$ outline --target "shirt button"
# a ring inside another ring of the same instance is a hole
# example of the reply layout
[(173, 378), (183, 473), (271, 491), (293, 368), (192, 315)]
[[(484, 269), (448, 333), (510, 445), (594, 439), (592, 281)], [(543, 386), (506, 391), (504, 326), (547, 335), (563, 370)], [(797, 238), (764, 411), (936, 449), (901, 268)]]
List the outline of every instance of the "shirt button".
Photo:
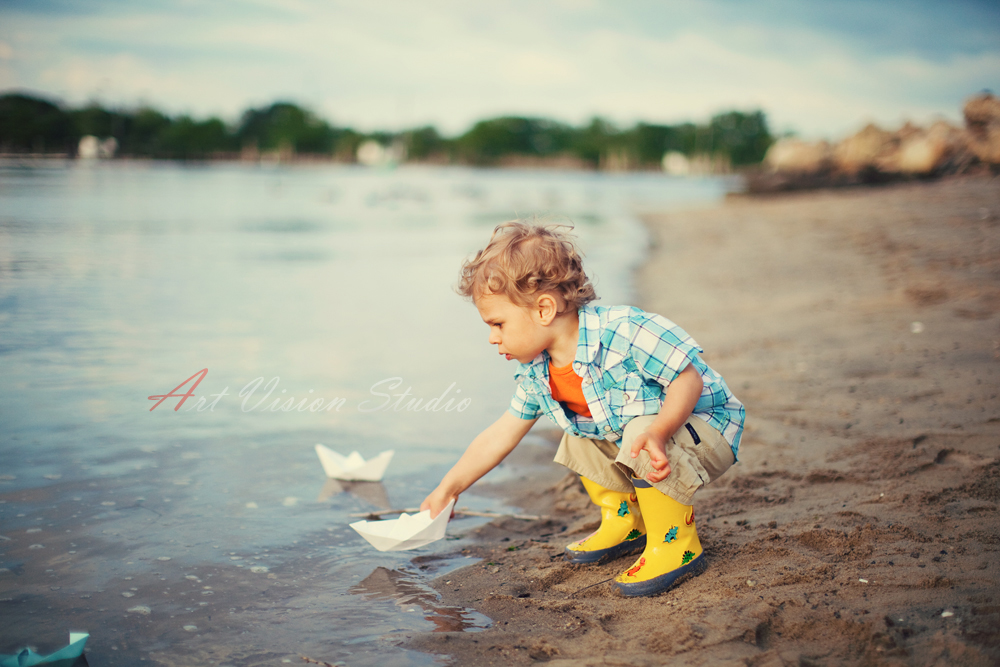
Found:
[(630, 400), (630, 395), (627, 393), (626, 392), (623, 396), (623, 397), (626, 402)]
[(583, 381), (583, 385), (588, 386), (592, 383), (591, 379), (589, 378), (585, 378)]
[(610, 426), (611, 425), (606, 425), (605, 427), (604, 425), (604, 430), (609, 432), (610, 431), (612, 430)]
[(575, 364), (574, 362), (574, 367), (577, 371), (578, 370), (581, 368), (581, 363), (577, 362)]

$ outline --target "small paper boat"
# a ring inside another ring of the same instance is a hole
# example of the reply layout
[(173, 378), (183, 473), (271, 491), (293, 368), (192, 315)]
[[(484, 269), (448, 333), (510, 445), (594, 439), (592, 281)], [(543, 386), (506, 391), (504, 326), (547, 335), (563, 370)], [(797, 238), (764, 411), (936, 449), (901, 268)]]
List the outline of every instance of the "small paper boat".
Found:
[(89, 633), (79, 632), (69, 632), (69, 645), (47, 656), (43, 656), (27, 648), (14, 655), (0, 655), (0, 667), (32, 667), (36, 665), (45, 665), (65, 661), (73, 660), (79, 657), (83, 652)]
[(361, 520), (349, 525), (379, 551), (396, 551), (414, 549), (428, 544), (444, 537), (448, 521), (455, 503), (451, 501), (434, 520), (430, 518), (430, 509), (411, 515), (404, 513), (394, 520), (371, 521)]
[(394, 450), (388, 450), (367, 461), (356, 450), (346, 457), (318, 443), (315, 448), (327, 476), (331, 478), (348, 481), (380, 481), (384, 474), (394, 454)]

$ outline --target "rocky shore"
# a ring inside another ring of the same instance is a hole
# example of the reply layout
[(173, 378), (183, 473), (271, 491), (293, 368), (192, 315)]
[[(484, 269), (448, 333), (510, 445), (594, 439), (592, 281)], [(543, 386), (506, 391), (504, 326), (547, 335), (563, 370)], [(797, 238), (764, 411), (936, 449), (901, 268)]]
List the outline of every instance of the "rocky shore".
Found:
[(988, 92), (967, 99), (963, 109), (964, 126), (959, 127), (941, 119), (924, 128), (908, 122), (894, 132), (870, 124), (854, 134), (833, 143), (826, 141), (806, 141), (793, 137), (781, 138), (770, 147), (760, 168), (748, 174), (748, 190), (754, 194), (883, 183), (973, 173), (996, 173), (1000, 167), (1000, 100)]

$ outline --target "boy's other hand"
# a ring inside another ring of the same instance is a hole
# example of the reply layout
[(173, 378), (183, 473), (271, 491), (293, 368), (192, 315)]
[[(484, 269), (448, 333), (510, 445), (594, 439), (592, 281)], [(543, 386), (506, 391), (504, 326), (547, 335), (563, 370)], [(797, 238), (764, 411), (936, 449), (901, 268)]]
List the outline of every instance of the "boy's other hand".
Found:
[(649, 456), (651, 464), (655, 470), (645, 475), (648, 481), (654, 483), (662, 481), (670, 474), (671, 468), (665, 453), (665, 441), (657, 435), (646, 431), (635, 438), (631, 446), (630, 454), (632, 458), (636, 458), (641, 450), (645, 450)]
[[(436, 518), (441, 512), (453, 499), (457, 502), (458, 495), (453, 496), (436, 489), (421, 503), (419, 511), (430, 510), (432, 519)], [(454, 508), (449, 518), (454, 518)]]

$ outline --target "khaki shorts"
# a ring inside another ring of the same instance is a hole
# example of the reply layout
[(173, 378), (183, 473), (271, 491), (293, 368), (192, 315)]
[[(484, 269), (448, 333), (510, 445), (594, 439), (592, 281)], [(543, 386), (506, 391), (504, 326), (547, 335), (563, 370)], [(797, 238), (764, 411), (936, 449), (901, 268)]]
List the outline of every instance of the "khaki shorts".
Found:
[[(665, 452), (672, 471), (665, 480), (650, 485), (681, 503), (690, 506), (692, 497), (698, 489), (721, 476), (735, 461), (731, 446), (719, 432), (700, 418), (691, 416), (666, 444)], [(631, 477), (644, 478), (653, 468), (648, 454), (644, 449), (634, 460), (630, 455), (631, 443), (656, 419), (655, 414), (632, 419), (625, 428), (620, 448), (610, 441), (583, 438), (564, 433), (555, 457), (554, 461), (610, 490), (629, 493), (634, 491)]]

